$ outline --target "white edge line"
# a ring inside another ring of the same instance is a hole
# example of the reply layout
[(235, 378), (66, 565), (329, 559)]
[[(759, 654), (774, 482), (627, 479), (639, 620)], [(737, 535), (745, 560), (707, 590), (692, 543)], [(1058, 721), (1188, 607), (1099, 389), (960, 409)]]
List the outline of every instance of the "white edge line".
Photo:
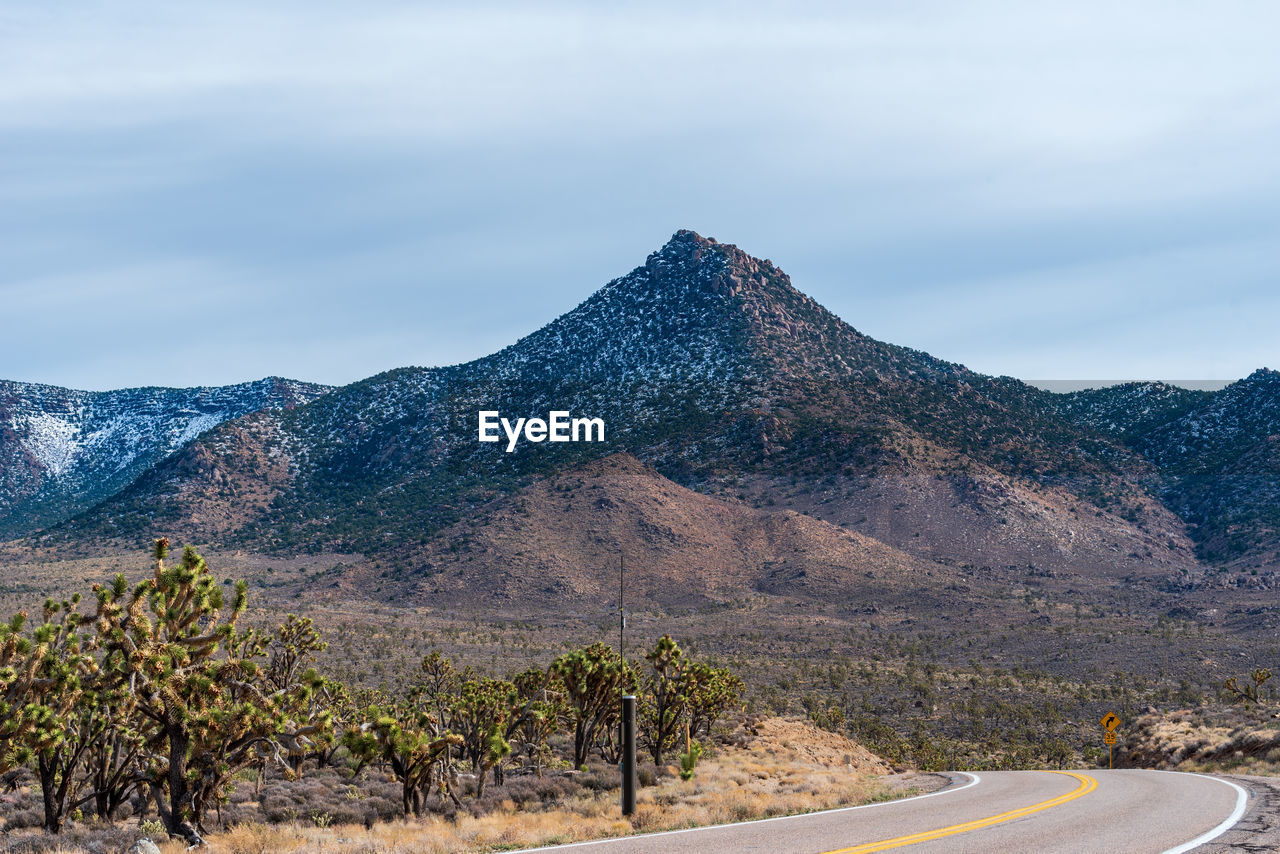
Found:
[(1231, 787), (1237, 791), (1237, 799), (1235, 809), (1223, 822), (1205, 833), (1187, 842), (1161, 853), (1164, 854), (1183, 854), (1220, 836), (1228, 831), (1242, 818), (1246, 808), (1249, 795), (1245, 789), (1233, 782), (1222, 778), (1203, 774), (1193, 774), (1186, 772), (1162, 771), (1164, 773), (1174, 773), (1206, 778)]
[(650, 833), (607, 838), (557, 845), (520, 849), (506, 854), (530, 854), (536, 852), (556, 851), (636, 839), (644, 839), (745, 825), (754, 825), (787, 820), (799, 819), (870, 808), (891, 806), (960, 791), (979, 784), (982, 780), (977, 774), (968, 772), (950, 772), (971, 778), (970, 782), (958, 787), (948, 786), (936, 791), (921, 795), (869, 804), (760, 819)]

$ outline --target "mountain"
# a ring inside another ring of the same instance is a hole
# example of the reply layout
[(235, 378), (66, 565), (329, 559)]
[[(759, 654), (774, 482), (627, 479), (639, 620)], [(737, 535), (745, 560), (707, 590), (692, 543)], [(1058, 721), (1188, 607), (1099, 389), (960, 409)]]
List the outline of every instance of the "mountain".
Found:
[[(867, 338), (793, 287), (783, 271), (730, 245), (683, 230), (632, 272), (609, 283), (578, 307), (504, 350), (464, 365), (396, 370), (347, 386), (291, 411), (252, 414), (217, 426), (146, 472), (123, 492), (61, 527), (58, 536), (145, 539), (158, 529), (184, 539), (277, 551), (328, 549), (381, 554), (428, 554), (479, 509), (557, 475), (616, 454), (628, 454), (676, 486), (774, 513), (790, 506), (918, 558), (979, 567), (1069, 565), (1100, 574), (1185, 573), (1194, 563), (1182, 522), (1149, 492), (1159, 473), (1123, 437), (1064, 411), (1058, 397), (1009, 378), (989, 378), (923, 353)], [(604, 442), (493, 444), (477, 441), (479, 411), (526, 418), (561, 410), (605, 421)]]
[(143, 388), (101, 392), (89, 392), (36, 384), (0, 381), (0, 536), (12, 536), (54, 524), (110, 498), (147, 470), (201, 434), (223, 422), (265, 409), (285, 409), (306, 404), (328, 391), (326, 387), (272, 377), (260, 381), (224, 387), (179, 389)]
[(1280, 372), (1263, 369), (1214, 393), (1177, 389), (1157, 383), (1135, 383), (1067, 395), (1063, 402), (1064, 410), (1100, 430), (1121, 438), (1132, 450), (1151, 462), (1159, 476), (1152, 489), (1188, 524), (1202, 559), (1215, 564), (1232, 563), (1254, 568), (1277, 563), (1280, 540)]

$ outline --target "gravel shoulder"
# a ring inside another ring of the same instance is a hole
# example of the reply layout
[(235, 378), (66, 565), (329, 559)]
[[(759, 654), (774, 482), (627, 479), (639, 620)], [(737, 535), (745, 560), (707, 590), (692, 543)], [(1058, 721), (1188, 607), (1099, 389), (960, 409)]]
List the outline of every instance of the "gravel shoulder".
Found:
[(1250, 794), (1244, 817), (1231, 830), (1212, 842), (1195, 849), (1195, 854), (1239, 854), (1244, 851), (1253, 854), (1272, 854), (1280, 850), (1280, 777), (1272, 777), (1236, 775), (1215, 775), (1242, 786)]
[(890, 790), (896, 793), (903, 793), (913, 790), (911, 794), (923, 794), (935, 792), (955, 782), (945, 774), (929, 772), (908, 771), (886, 775), (879, 778)]

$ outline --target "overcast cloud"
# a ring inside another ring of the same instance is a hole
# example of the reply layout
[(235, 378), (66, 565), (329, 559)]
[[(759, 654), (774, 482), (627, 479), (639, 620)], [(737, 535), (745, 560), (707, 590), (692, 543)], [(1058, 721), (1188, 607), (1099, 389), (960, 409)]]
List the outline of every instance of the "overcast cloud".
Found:
[(396, 366), (449, 364), (489, 353), (565, 312), (685, 226), (775, 260), (801, 288), (865, 333), (993, 373), (1032, 378), (1236, 378), (1264, 365), (1278, 368), (1276, 322), (1280, 315), (1280, 55), (1273, 44), (1280, 17), (1273, 4), (963, 4), (703, 5), (493, 4), (454, 8), (413, 3), (64, 3), (0, 9), (0, 377), (88, 388), (229, 383), (274, 374), (341, 384)]

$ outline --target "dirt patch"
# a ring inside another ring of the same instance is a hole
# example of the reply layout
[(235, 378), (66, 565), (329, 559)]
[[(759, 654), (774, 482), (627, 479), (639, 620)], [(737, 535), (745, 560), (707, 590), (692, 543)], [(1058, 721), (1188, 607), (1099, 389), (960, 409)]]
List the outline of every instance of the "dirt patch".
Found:
[(783, 718), (770, 718), (759, 722), (753, 726), (753, 739), (747, 746), (747, 750), (780, 758), (829, 767), (845, 767), (857, 773), (880, 776), (890, 774), (892, 769), (881, 759), (859, 744), (841, 735), (820, 729), (799, 720)]

